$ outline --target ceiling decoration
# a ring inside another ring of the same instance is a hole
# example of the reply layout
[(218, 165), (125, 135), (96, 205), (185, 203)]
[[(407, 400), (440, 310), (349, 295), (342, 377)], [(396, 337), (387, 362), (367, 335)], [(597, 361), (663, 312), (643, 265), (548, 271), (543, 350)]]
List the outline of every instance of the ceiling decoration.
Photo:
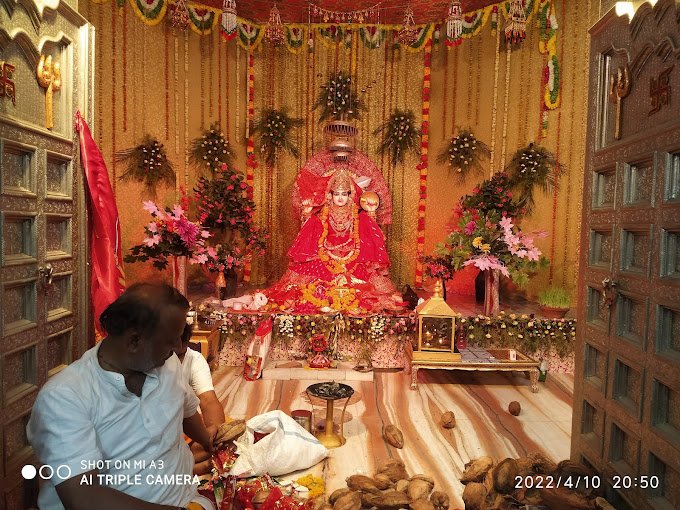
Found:
[[(337, 13), (367, 12), (378, 5), (380, 23), (399, 25), (403, 23), (405, 11), (408, 5), (412, 9), (416, 23), (440, 22), (446, 19), (451, 0), (385, 0), (378, 3), (374, 0), (318, 0), (311, 2), (300, 0), (288, 0), (276, 2), (272, 0), (236, 0), (239, 15), (252, 21), (263, 23), (268, 21), (271, 9), (276, 3), (282, 23), (307, 23), (310, 19), (310, 12), (316, 7), (321, 11)], [(499, 0), (461, 0), (462, 12), (471, 12), (498, 2)], [(216, 9), (222, 9), (223, 0), (194, 0), (197, 2)], [(324, 22), (323, 18), (312, 14), (311, 22)]]

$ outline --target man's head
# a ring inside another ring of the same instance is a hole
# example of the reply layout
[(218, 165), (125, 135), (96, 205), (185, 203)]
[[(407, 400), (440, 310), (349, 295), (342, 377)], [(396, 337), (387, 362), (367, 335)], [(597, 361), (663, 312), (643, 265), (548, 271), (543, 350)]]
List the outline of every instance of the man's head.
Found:
[(181, 338), (181, 342), (178, 348), (174, 349), (174, 351), (178, 356), (182, 360), (187, 351), (189, 344), (191, 338), (193, 333), (193, 326), (185, 322), (185, 326)]
[(179, 348), (189, 306), (187, 299), (173, 287), (163, 284), (138, 283), (127, 288), (119, 298), (106, 308), (100, 317), (100, 322), (109, 337), (115, 340), (124, 350), (120, 358), (126, 366), (120, 368), (144, 372), (160, 366), (172, 355), (173, 349)]

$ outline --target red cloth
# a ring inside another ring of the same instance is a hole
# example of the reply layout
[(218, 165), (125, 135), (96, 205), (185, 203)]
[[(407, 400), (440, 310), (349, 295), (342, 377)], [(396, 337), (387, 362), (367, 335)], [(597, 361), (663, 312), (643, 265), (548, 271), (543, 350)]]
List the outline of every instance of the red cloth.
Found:
[[(319, 241), (323, 232), (323, 225), (320, 217), (316, 215), (310, 217), (302, 227), (288, 252), (290, 261), (289, 270), (274, 286), (264, 291), (271, 303), (281, 305), (289, 309), (294, 306), (296, 313), (316, 313), (320, 310), (310, 303), (303, 302), (301, 288), (310, 283), (317, 284), (317, 297), (323, 299), (327, 291), (335, 286), (334, 279), (340, 276), (331, 272), (324, 262), (319, 258)], [(389, 257), (386, 250), (383, 232), (375, 221), (364, 212), (358, 214), (360, 243), (358, 257), (346, 266), (347, 287), (356, 289), (360, 307), (366, 311), (375, 312), (394, 308), (392, 296), (399, 293), (386, 275), (390, 264)], [(327, 241), (336, 247), (349, 239), (354, 235), (352, 227), (339, 235), (329, 227)], [(319, 283), (329, 283), (325, 287)], [(351, 249), (351, 242), (347, 249)]]
[(96, 334), (100, 339), (104, 334), (98, 318), (105, 308), (121, 295), (125, 288), (125, 278), (123, 268), (121, 237), (118, 212), (107, 169), (100, 151), (92, 137), (89, 127), (79, 111), (75, 113), (75, 128), (80, 136), (80, 157), (87, 183), (90, 201), (90, 220), (89, 224), (90, 234), (91, 288)]

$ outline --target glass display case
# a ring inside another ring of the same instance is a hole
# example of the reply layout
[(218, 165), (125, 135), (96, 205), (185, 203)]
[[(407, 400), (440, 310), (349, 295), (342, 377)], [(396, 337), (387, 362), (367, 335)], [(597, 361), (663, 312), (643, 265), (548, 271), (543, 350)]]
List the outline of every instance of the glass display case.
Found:
[(442, 284), (438, 281), (435, 287), (433, 296), (416, 308), (418, 315), (418, 332), (417, 345), (414, 345), (413, 354), (413, 361), (434, 361), (443, 362), (460, 360), (461, 356), (455, 344), (456, 320), (456, 314), (442, 298)]

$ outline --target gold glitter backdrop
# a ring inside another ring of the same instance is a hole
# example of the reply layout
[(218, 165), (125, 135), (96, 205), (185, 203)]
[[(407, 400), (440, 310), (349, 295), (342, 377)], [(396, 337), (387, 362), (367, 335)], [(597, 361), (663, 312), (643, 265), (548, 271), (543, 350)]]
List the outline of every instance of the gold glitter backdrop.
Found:
[[(186, 148), (211, 122), (219, 120), (237, 154), (236, 164), (244, 173), (247, 108), (247, 53), (233, 41), (226, 43), (218, 35), (176, 34), (164, 23), (152, 27), (142, 24), (126, 4), (120, 10), (114, 2), (101, 3), (80, 2), (81, 13), (96, 26), (96, 117), (92, 127), (108, 166), (118, 202), (125, 250), (141, 241), (148, 214), (142, 210), (143, 186), (118, 181), (122, 168), (113, 161), (113, 152), (136, 145), (147, 132), (164, 143), (177, 174), (177, 189), (158, 189), (157, 202), (171, 205), (179, 195), (180, 186), (190, 191), (197, 178), (196, 168), (189, 166)], [(323, 147), (322, 127), (311, 107), (322, 83), (333, 70), (354, 70), (360, 92), (369, 108), (358, 122), (357, 146), (377, 162), (389, 184), (394, 205), (393, 225), (386, 229), (393, 279), (399, 285), (414, 282), (416, 256), (419, 155), (409, 155), (405, 164), (394, 168), (375, 152), (379, 141), (372, 133), (395, 108), (412, 109), (420, 125), (422, 105), (423, 53), (395, 50), (389, 40), (376, 50), (366, 49), (355, 34), (349, 48), (315, 41), (313, 54), (304, 50), (296, 54), (266, 45), (255, 53), (255, 119), (265, 106), (286, 107), (290, 115), (307, 120), (293, 135), (301, 151), (299, 160), (285, 154), (270, 174), (261, 160), (255, 172), (255, 198), (258, 222), (273, 229), (271, 252), (253, 264), (252, 281), (262, 287), (279, 277), (287, 267), (286, 252), (300, 225), (291, 212), (291, 191), (295, 176), (308, 157)], [(430, 111), (430, 135), (425, 254), (446, 236), (446, 227), (456, 201), (492, 172), (487, 163), (484, 173), (459, 183), (447, 168), (436, 163), (436, 156), (456, 128), (470, 127), (477, 137), (494, 148), (494, 171), (509, 161), (515, 150), (540, 137), (544, 55), (538, 52), (539, 33), (532, 23), (523, 46), (508, 54), (487, 25), (479, 35), (454, 48), (433, 44)], [(588, 30), (598, 13), (597, 2), (585, 3), (578, 9), (566, 9), (566, 0), (555, 1), (558, 24), (558, 56), (561, 66), (561, 106), (548, 114), (547, 137), (540, 141), (568, 167), (555, 197), (538, 195), (536, 212), (522, 223), (525, 230), (547, 230), (550, 237), (540, 240), (540, 247), (552, 260), (552, 270), (536, 275), (526, 292), (532, 297), (551, 280), (573, 291), (576, 283), (587, 104)], [(126, 264), (127, 281), (163, 277), (148, 264)], [(199, 269), (190, 268), (195, 282), (206, 278)]]

